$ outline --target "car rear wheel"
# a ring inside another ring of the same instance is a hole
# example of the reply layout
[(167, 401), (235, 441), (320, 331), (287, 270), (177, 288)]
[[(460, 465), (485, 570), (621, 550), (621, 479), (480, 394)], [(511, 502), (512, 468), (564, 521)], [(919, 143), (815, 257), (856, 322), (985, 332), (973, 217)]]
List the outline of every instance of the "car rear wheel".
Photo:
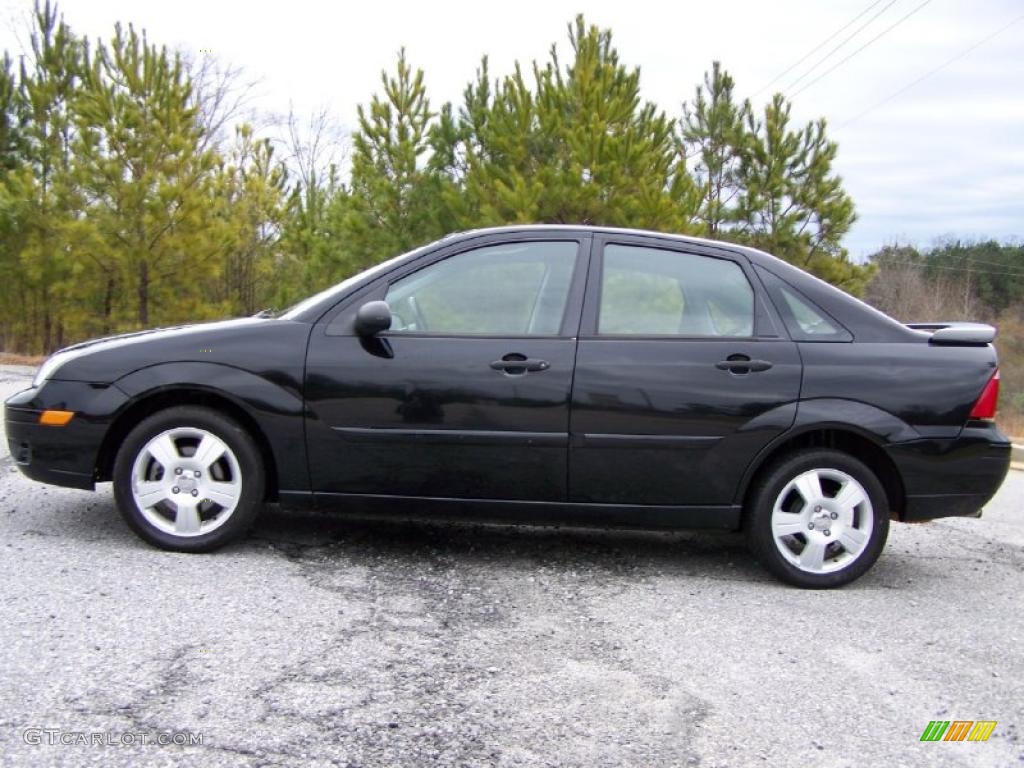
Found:
[(259, 452), (249, 434), (232, 420), (213, 410), (194, 406), (181, 406), (162, 411), (144, 420), (129, 433), (116, 457), (113, 475), (115, 500), (123, 517), (143, 539), (161, 548), (180, 551), (199, 552), (215, 549), (242, 535), (251, 525), (258, 513), (264, 485), (264, 472)]
[(862, 462), (847, 454), (835, 450), (809, 449), (790, 454), (774, 464), (760, 478), (752, 492), (746, 519), (746, 532), (749, 545), (756, 558), (781, 580), (805, 588), (830, 588), (850, 583), (865, 573), (879, 557), (888, 536), (889, 508), (885, 491), (875, 474)]

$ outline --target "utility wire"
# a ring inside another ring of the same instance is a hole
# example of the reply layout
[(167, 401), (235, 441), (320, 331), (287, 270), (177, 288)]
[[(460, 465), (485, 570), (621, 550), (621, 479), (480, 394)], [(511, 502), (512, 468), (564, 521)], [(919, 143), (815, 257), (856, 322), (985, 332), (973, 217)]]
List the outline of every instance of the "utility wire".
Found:
[(833, 48), (824, 56), (819, 59), (802, 74), (789, 84), (785, 91), (791, 90), (803, 80), (814, 72), (819, 67), (841, 49), (894, 4), (898, 0), (890, 0), (890, 1), (837, 45)]
[(809, 51), (801, 58), (756, 91), (753, 95), (755, 97), (784, 77), (832, 40), (847, 29), (858, 20), (876, 6), (884, 0), (875, 0), (873, 2), (847, 23), (827, 37), (814, 48)]
[(976, 274), (993, 275), (1001, 275), (1017, 277), (1024, 277), (1024, 272), (1012, 271), (990, 270), (982, 268), (978, 268), (973, 261), (968, 263), (968, 266), (957, 266), (930, 264), (923, 262), (908, 260), (883, 259), (879, 261), (873, 262), (885, 266), (893, 265), (898, 266), (911, 266), (918, 267), (925, 270), (934, 269), (939, 269), (958, 272), (971, 272)]
[(974, 44), (911, 82), (858, 114), (852, 118), (837, 126), (838, 129), (856, 122), (867, 114), (886, 104), (948, 66), (965, 57), (983, 45), (1024, 19), (1024, 14), (1015, 18), (994, 32)]
[(933, 0), (925, 0), (894, 23), (872, 38), (817, 77), (794, 93), (790, 98), (794, 98), (817, 83), (831, 73), (899, 25), (928, 5)]

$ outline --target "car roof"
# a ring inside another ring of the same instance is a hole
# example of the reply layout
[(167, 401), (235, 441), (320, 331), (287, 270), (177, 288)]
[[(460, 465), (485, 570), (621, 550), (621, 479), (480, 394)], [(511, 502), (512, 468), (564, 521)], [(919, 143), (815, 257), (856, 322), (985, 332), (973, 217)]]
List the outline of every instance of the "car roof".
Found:
[(695, 236), (639, 229), (573, 224), (529, 224), (482, 228), (452, 234), (442, 240), (447, 243), (493, 234), (513, 234), (519, 232), (537, 232), (599, 234), (648, 237), (725, 253), (742, 254), (752, 263), (770, 272), (803, 294), (851, 331), (856, 339), (864, 341), (901, 341), (924, 338), (924, 334), (916, 332), (841, 289), (767, 252), (745, 245)]
[(700, 245), (713, 248), (747, 252), (763, 253), (738, 244), (701, 237), (653, 230), (581, 224), (520, 224), (478, 228), (453, 233), (444, 237), (443, 240), (450, 240), (463, 237), (472, 237), (491, 234), (526, 232), (542, 232), (546, 231), (565, 233), (604, 234), (631, 236), (645, 236), (655, 238), (667, 239), (689, 244)]

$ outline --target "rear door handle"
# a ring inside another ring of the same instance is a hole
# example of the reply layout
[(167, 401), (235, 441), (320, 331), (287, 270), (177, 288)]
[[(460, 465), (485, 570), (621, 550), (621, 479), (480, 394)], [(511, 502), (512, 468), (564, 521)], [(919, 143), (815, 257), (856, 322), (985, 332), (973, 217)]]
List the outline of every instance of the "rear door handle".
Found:
[(540, 372), (550, 369), (550, 363), (544, 360), (528, 358), (522, 354), (512, 353), (504, 356), (501, 360), (497, 360), (490, 363), (490, 367), (495, 370), (500, 371), (508, 375), (523, 375), (528, 372)]
[(729, 371), (736, 374), (742, 374), (765, 371), (771, 368), (773, 364), (765, 360), (751, 360), (748, 356), (734, 355), (728, 359), (716, 363), (716, 368)]

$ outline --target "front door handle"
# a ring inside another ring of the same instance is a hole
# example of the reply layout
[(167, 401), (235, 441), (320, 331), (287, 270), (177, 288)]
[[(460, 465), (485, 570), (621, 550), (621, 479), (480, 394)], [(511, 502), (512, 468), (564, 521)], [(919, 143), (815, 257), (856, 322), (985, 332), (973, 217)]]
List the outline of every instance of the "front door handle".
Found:
[(765, 371), (771, 368), (773, 364), (765, 360), (753, 360), (745, 355), (732, 355), (727, 359), (716, 363), (716, 368), (729, 371), (732, 373), (741, 375), (753, 372), (758, 372)]
[(540, 372), (549, 369), (550, 365), (547, 361), (539, 359), (533, 359), (517, 353), (504, 355), (502, 359), (491, 362), (490, 367), (496, 371), (500, 371), (508, 375), (523, 375), (528, 372)]

